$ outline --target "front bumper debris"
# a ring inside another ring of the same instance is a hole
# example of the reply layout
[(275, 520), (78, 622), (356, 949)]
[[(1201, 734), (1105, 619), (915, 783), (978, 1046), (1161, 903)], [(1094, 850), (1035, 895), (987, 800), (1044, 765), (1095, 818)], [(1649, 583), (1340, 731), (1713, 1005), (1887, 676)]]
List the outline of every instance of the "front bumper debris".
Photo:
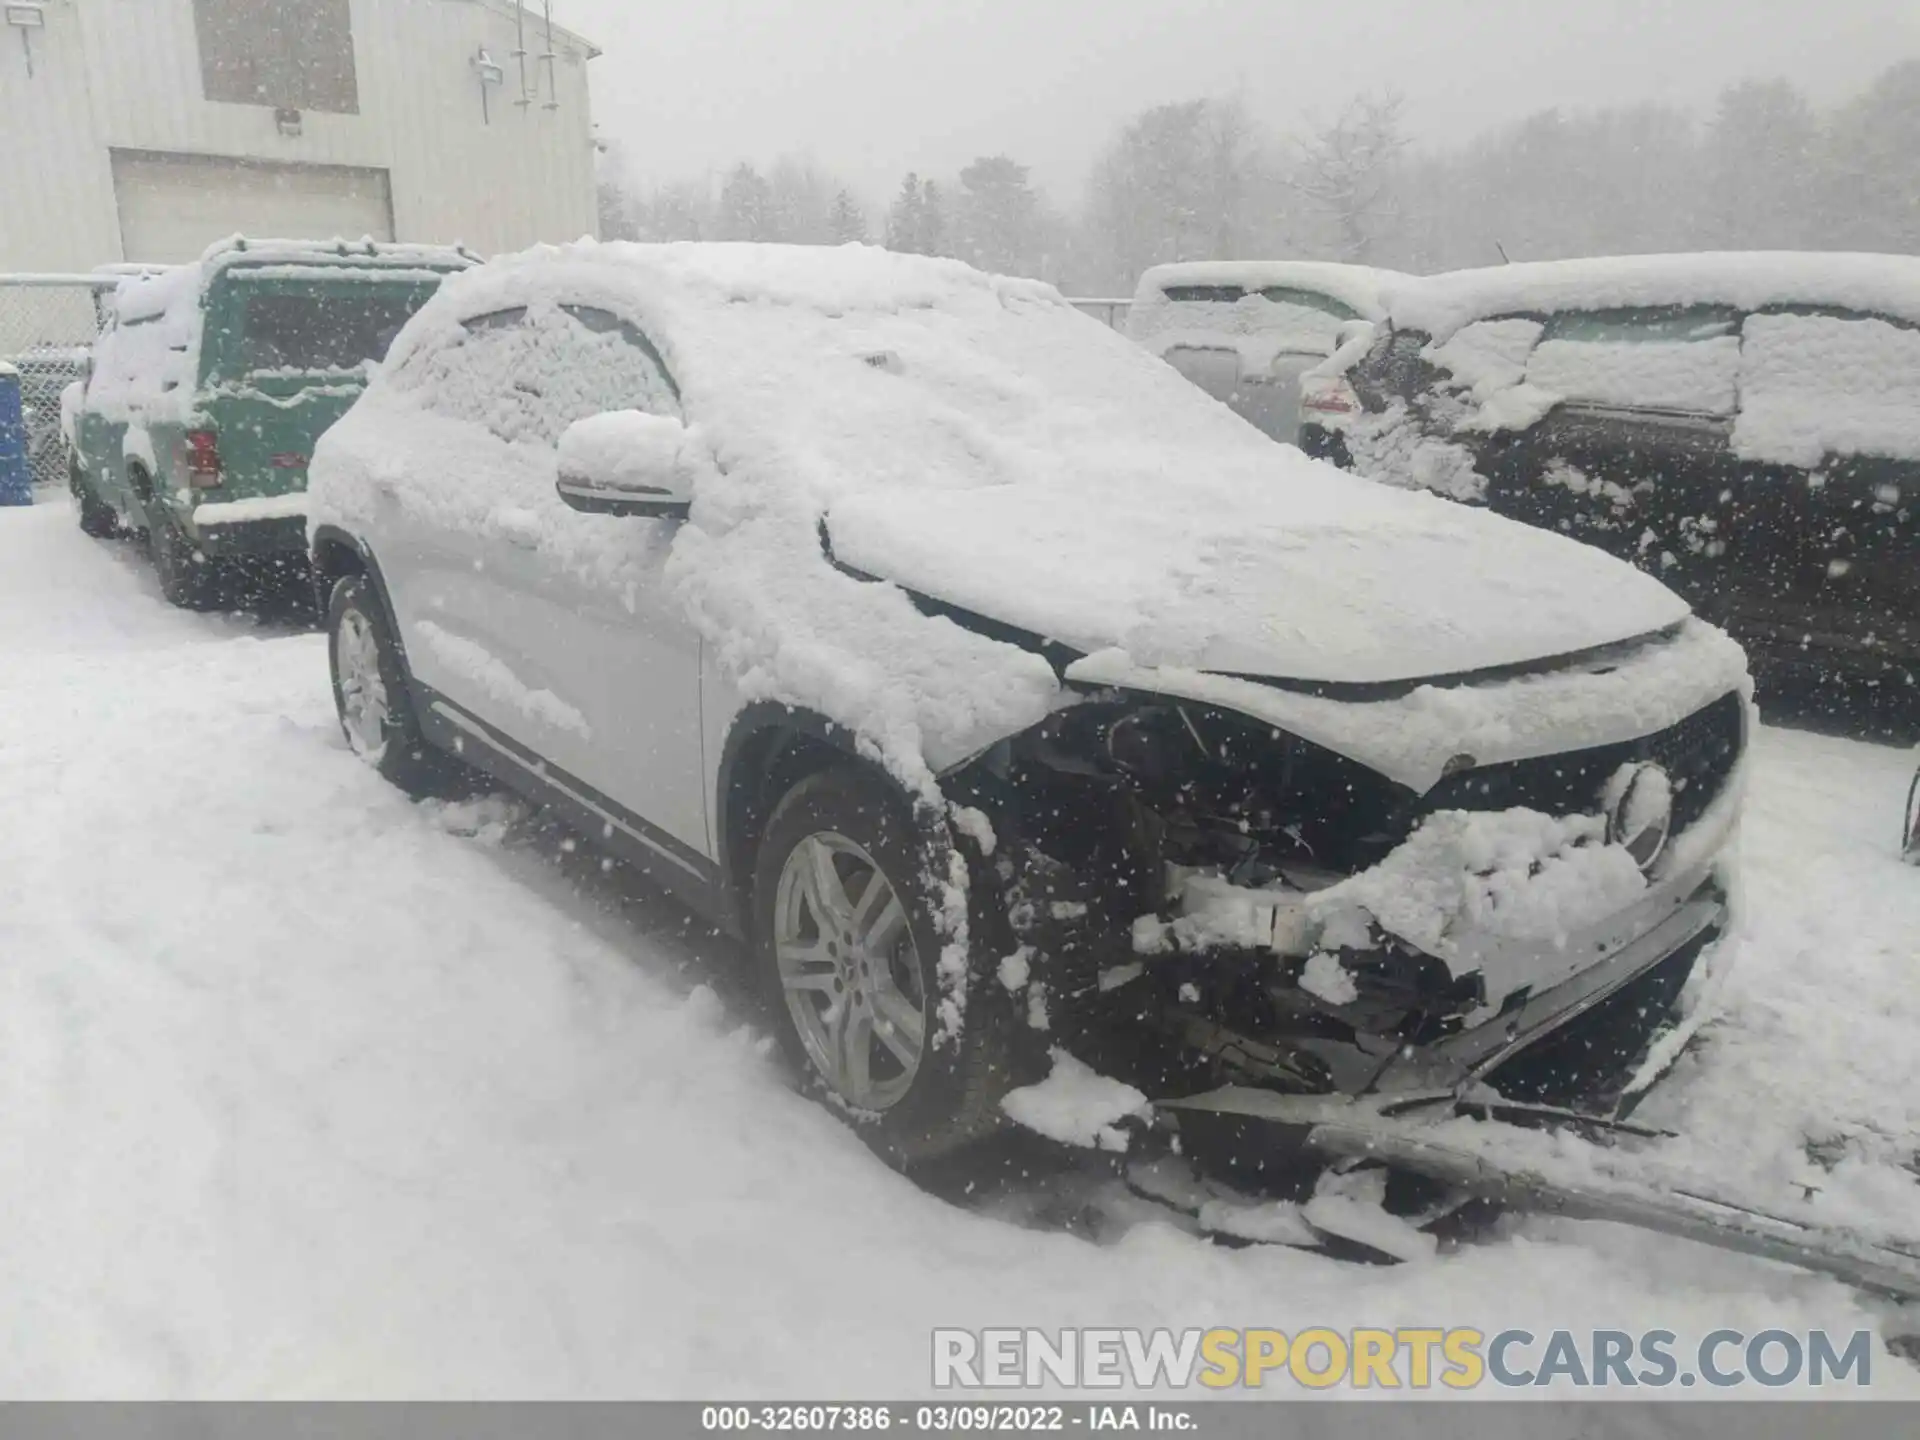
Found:
[(1678, 1137), (1595, 1118), (1439, 1093), (1363, 1097), (1290, 1095), (1240, 1085), (1156, 1105), (1155, 1123), (1172, 1133), (1206, 1119), (1238, 1118), (1244, 1135), (1269, 1129), (1277, 1145), (1330, 1164), (1359, 1161), (1422, 1176), (1465, 1197), (1523, 1211), (1623, 1224), (1832, 1276), (1864, 1290), (1905, 1300), (1920, 1300), (1920, 1237), (1880, 1233), (1823, 1218), (1816, 1197), (1732, 1195), (1672, 1151)]

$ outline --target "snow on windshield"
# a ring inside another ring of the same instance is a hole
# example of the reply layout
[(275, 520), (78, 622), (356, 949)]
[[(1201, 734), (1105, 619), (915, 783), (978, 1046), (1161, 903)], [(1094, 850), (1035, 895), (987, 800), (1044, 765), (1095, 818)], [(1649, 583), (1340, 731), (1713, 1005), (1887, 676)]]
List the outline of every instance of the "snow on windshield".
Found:
[(85, 406), (110, 422), (125, 424), (140, 416), (147, 420), (184, 419), (198, 370), (204, 313), (200, 304), (204, 267), (198, 263), (179, 266), (151, 276), (131, 276), (119, 281), (112, 304), (117, 324), (99, 339), (94, 352), (94, 372), (85, 394)]

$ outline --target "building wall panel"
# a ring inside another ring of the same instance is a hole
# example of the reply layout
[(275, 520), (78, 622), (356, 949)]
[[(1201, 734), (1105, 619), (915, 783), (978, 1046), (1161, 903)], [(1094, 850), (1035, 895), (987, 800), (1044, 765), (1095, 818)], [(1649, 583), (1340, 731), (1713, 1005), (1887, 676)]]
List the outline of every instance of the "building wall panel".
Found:
[[(36, 37), (35, 75), (27, 78), (17, 48), (0, 45), (0, 169), (4, 193), (41, 195), (44, 205), (0, 205), (0, 269), (72, 268), (125, 259), (114, 202), (109, 152), (116, 150), (370, 168), (388, 172), (397, 239), (425, 242), (462, 241), (483, 254), (592, 233), (596, 224), (587, 65), (582, 41), (558, 34), (551, 91), (541, 70), (535, 103), (521, 108), (512, 9), (474, 0), (351, 0), (359, 114), (301, 113), (297, 134), (284, 134), (271, 107), (206, 101), (191, 0), (47, 0), (47, 27)], [(483, 46), (506, 71), (506, 83), (491, 88), (483, 124), (481, 84), (472, 61)], [(530, 13), (526, 48), (537, 53), (545, 48), (543, 29)]]

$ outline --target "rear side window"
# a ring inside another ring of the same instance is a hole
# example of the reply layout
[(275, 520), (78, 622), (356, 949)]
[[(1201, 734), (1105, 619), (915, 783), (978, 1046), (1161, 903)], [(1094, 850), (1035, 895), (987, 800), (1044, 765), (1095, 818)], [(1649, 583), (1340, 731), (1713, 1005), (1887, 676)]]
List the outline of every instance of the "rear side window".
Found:
[(1283, 287), (1267, 287), (1259, 292), (1262, 298), (1271, 303), (1289, 305), (1320, 312), (1343, 322), (1361, 318), (1356, 311), (1329, 296), (1306, 290)]
[(1550, 317), (1545, 323), (1542, 339), (1582, 343), (1665, 344), (1698, 342), (1738, 335), (1743, 318), (1740, 310), (1718, 306), (1691, 306), (1687, 307), (1657, 307), (1562, 313)]
[(562, 432), (575, 421), (608, 411), (630, 409), (681, 417), (679, 395), (656, 349), (638, 328), (603, 308), (543, 303), (472, 316), (450, 340), (415, 352), (392, 379), (397, 388), (414, 391), (429, 409), (486, 427), (502, 440), (556, 445)]
[(1726, 307), (1696, 306), (1566, 313), (1550, 317), (1527, 365), (1526, 381), (1574, 404), (1731, 418), (1738, 400), (1741, 312)]
[(1166, 287), (1162, 292), (1166, 300), (1172, 303), (1206, 303), (1231, 305), (1244, 298), (1247, 293), (1244, 287), (1235, 285), (1185, 285)]
[(1834, 455), (1920, 460), (1920, 340), (1920, 328), (1855, 313), (1801, 313), (1758, 313), (1745, 321), (1740, 412), (1733, 434), (1734, 449), (1745, 459), (1812, 468)]
[(397, 333), (425, 301), (425, 294), (370, 289), (365, 294), (257, 293), (246, 296), (242, 320), (241, 366), (246, 373), (284, 369), (307, 371), (345, 370), (383, 358)]

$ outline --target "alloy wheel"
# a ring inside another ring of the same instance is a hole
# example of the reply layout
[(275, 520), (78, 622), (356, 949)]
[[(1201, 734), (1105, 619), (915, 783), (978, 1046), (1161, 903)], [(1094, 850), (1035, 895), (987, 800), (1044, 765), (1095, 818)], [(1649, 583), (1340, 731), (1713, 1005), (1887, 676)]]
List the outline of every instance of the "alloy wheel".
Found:
[(870, 854), (853, 841), (830, 831), (806, 836), (788, 855), (779, 878), (775, 899), (773, 943), (780, 982), (791, 1018), (810, 1061), (834, 1093), (852, 1107), (885, 1111), (905, 1097), (921, 1067), (925, 1051), (927, 1004), (922, 968), (903, 902)]
[(365, 760), (377, 764), (383, 756), (388, 740), (389, 701), (380, 669), (379, 641), (369, 618), (360, 610), (349, 608), (342, 614), (335, 633), (334, 654), (343, 726), (352, 749)]

